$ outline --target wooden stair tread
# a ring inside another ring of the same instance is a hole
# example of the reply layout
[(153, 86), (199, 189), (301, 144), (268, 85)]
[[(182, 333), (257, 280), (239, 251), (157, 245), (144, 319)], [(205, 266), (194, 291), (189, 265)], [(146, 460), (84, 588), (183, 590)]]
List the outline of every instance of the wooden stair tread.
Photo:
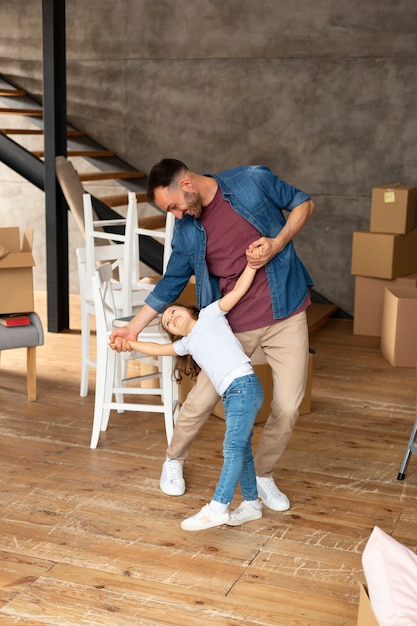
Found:
[(152, 229), (152, 230), (165, 228), (166, 220), (166, 216), (163, 214), (160, 215), (139, 217), (138, 220), (138, 226), (141, 228)]
[(97, 172), (83, 173), (79, 174), (81, 182), (92, 181), (104, 180), (109, 179), (123, 179), (142, 178), (146, 175), (142, 172), (138, 171), (108, 171), (106, 172)]
[[(97, 198), (102, 202), (106, 204), (111, 207), (123, 206), (128, 204), (128, 192), (121, 194), (104, 196)], [(149, 202), (146, 192), (136, 192), (136, 196), (137, 202)]]
[(26, 95), (26, 93), (24, 90), (16, 89), (0, 88), (0, 96), (13, 97), (21, 97)]
[(322, 326), (326, 323), (331, 316), (337, 311), (339, 307), (334, 304), (328, 304), (312, 303), (307, 309), (307, 316), (308, 328), (310, 337)]
[[(99, 158), (104, 157), (110, 157), (114, 156), (114, 152), (109, 150), (95, 150), (91, 149), (91, 150), (86, 149), (84, 150), (81, 149), (77, 150), (67, 150), (67, 157), (95, 157)], [(42, 150), (31, 152), (36, 156), (40, 157), (44, 157), (44, 153), (45, 152)]]
[[(44, 135), (44, 129), (25, 129), (9, 128), (0, 129), (0, 132), (7, 135)], [(73, 136), (81, 137), (85, 135), (84, 131), (73, 129), (75, 130), (68, 130), (66, 134), (69, 137), (75, 137)]]
[(43, 110), (41, 109), (31, 109), (9, 108), (5, 108), (1, 107), (0, 110), (0, 114), (11, 114), (29, 116), (43, 116)]

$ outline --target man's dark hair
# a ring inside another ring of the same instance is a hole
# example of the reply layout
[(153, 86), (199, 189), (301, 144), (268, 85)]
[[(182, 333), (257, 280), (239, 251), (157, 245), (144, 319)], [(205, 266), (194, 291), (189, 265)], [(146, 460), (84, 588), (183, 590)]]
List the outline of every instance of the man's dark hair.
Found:
[(149, 177), (147, 189), (147, 195), (150, 201), (154, 201), (155, 193), (155, 189), (159, 187), (168, 187), (176, 177), (182, 170), (188, 171), (187, 166), (182, 162), (175, 159), (166, 158), (163, 159), (152, 167)]

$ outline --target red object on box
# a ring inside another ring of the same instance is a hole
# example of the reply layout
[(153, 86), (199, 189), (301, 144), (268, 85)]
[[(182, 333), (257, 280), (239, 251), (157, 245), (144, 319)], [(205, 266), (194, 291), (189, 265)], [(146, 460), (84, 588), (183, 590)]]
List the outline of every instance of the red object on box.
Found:
[(12, 316), (0, 316), (0, 324), (1, 324), (7, 327), (13, 327), (25, 325), (30, 325), (30, 318), (27, 316), (22, 315), (16, 316), (10, 315)]

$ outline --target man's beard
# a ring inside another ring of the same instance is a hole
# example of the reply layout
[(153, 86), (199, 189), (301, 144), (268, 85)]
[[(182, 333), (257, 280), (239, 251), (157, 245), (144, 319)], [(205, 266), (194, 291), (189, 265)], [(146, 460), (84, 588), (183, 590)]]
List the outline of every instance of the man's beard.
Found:
[(187, 204), (187, 209), (186, 214), (191, 215), (196, 218), (200, 218), (203, 209), (200, 194), (196, 192), (184, 192), (184, 198)]

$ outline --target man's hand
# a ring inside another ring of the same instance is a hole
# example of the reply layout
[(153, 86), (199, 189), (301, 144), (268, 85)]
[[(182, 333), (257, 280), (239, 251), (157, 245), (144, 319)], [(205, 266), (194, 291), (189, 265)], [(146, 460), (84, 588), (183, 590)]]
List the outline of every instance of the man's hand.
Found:
[(137, 339), (137, 331), (127, 325), (122, 327), (114, 329), (109, 338), (109, 347), (118, 352), (132, 351), (132, 347), (130, 346), (129, 341), (133, 341)]
[(278, 250), (276, 241), (270, 238), (263, 237), (253, 242), (246, 251), (246, 255), (248, 263), (253, 269), (258, 269), (264, 266), (277, 254)]
[(115, 328), (112, 332), (109, 338), (109, 347), (119, 352), (132, 351), (132, 347), (127, 343), (130, 341), (136, 341), (138, 334), (157, 316), (158, 312), (145, 303), (135, 317), (124, 326)]
[[(314, 210), (314, 204), (312, 200), (308, 200), (292, 209), (286, 221), (285, 225), (275, 238), (270, 238), (262, 237), (251, 243), (246, 252), (247, 260), (250, 266), (256, 269), (261, 268), (284, 249), (287, 244), (295, 238), (310, 218)], [(261, 246), (262, 248), (261, 252), (255, 250)]]

